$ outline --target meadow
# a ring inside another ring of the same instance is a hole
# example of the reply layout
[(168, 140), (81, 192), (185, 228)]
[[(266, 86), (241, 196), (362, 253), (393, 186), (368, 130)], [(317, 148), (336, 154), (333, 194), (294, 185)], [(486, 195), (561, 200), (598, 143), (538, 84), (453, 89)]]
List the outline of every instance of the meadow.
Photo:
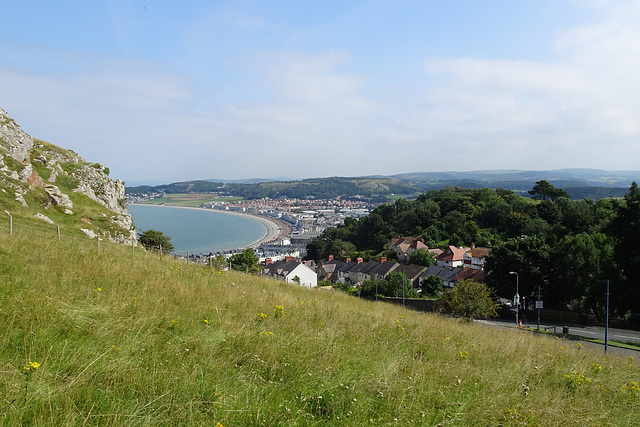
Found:
[(167, 193), (162, 197), (158, 197), (148, 201), (142, 202), (140, 204), (151, 204), (155, 205), (160, 204), (164, 204), (177, 206), (194, 207), (199, 207), (203, 204), (213, 202), (234, 203), (238, 203), (244, 200), (242, 197), (224, 197), (213, 195), (210, 193)]
[(496, 329), (476, 324), (464, 324), (454, 319), (406, 310), (394, 305), (361, 300), (339, 292), (302, 288), (284, 282), (191, 264), (106, 242), (98, 247), (91, 239), (52, 239), (27, 231), (10, 236), (5, 228), (0, 228), (0, 419), (3, 425), (153, 425), (266, 426), (351, 425), (571, 426), (634, 425), (640, 402), (639, 369), (635, 360), (585, 349), (579, 343), (514, 329)]

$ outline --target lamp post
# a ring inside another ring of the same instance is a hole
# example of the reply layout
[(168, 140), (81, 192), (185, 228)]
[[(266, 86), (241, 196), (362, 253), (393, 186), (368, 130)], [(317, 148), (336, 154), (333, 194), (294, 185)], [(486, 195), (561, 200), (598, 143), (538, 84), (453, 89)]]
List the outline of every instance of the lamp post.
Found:
[(516, 275), (516, 293), (514, 297), (514, 303), (516, 307), (515, 311), (516, 313), (516, 326), (520, 325), (519, 324), (519, 304), (520, 300), (519, 293), (519, 276), (517, 272), (512, 271), (508, 273), (511, 275)]

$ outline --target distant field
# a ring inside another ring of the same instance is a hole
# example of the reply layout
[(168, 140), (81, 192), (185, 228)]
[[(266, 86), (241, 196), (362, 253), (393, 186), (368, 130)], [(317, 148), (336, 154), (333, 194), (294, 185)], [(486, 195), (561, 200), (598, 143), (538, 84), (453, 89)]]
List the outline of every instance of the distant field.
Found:
[(157, 198), (147, 202), (142, 202), (145, 204), (154, 204), (152, 205), (167, 204), (191, 207), (199, 207), (202, 203), (216, 202), (237, 203), (245, 200), (241, 197), (217, 197), (207, 193), (176, 193), (174, 194), (166, 194), (165, 197)]

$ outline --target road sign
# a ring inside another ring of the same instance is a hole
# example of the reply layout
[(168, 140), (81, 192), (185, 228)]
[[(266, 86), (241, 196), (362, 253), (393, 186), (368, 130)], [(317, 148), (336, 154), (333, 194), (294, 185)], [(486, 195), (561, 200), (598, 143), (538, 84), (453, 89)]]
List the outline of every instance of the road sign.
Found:
[(543, 301), (536, 301), (535, 304), (535, 308), (538, 309), (542, 309), (543, 307)]

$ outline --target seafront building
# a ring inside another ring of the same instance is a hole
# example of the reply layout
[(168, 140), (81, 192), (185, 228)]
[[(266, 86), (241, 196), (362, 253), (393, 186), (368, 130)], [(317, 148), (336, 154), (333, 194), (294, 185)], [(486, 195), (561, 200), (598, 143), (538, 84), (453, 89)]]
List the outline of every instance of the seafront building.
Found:
[(263, 263), (268, 257), (274, 261), (282, 260), (287, 257), (302, 258), (306, 255), (306, 245), (314, 238), (320, 236), (325, 229), (343, 224), (345, 219), (349, 217), (357, 219), (368, 215), (376, 205), (366, 202), (337, 199), (296, 199), (282, 198), (276, 199), (264, 198), (238, 203), (215, 202), (203, 203), (200, 207), (211, 209), (263, 216), (282, 223), (289, 229), (288, 233), (268, 242), (263, 242), (257, 249), (257, 254)]

